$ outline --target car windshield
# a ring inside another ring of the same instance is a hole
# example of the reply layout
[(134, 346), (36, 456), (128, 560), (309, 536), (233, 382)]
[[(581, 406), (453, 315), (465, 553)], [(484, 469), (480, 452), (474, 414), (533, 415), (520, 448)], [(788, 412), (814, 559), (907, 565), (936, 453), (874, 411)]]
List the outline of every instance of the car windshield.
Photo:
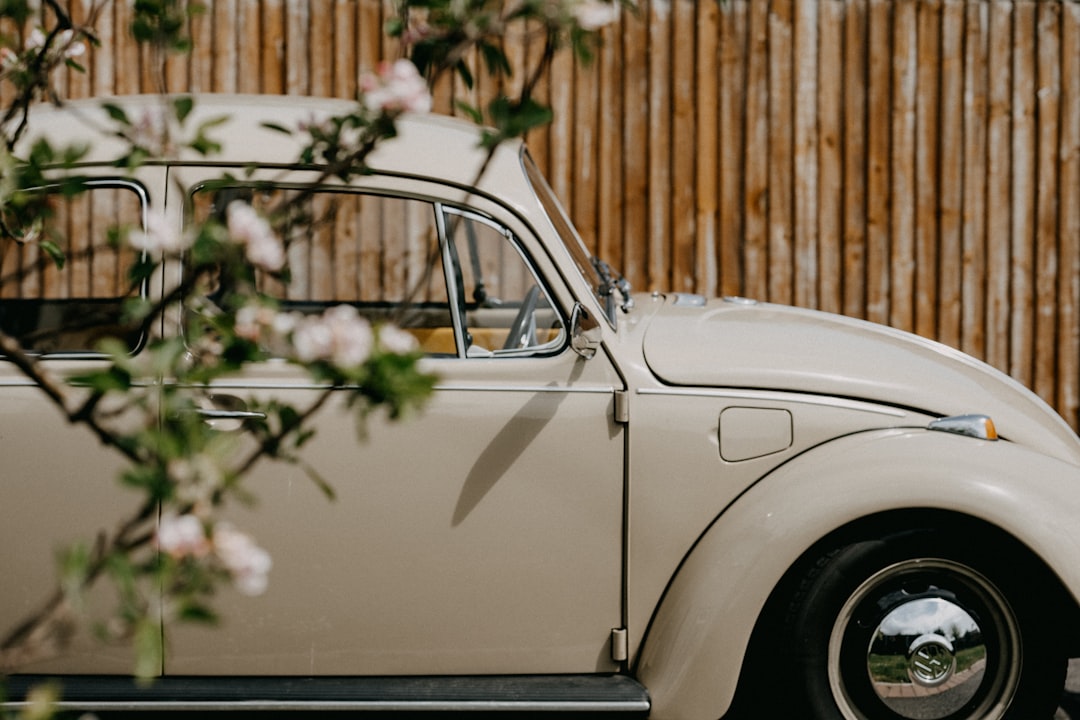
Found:
[(524, 165), (531, 184), (559, 236), (570, 253), (578, 270), (587, 282), (604, 309), (610, 324), (615, 327), (615, 292), (617, 291), (623, 296), (623, 306), (628, 308), (630, 291), (629, 286), (623, 278), (613, 271), (607, 263), (591, 255), (571, 223), (553, 191), (527, 151), (524, 156)]

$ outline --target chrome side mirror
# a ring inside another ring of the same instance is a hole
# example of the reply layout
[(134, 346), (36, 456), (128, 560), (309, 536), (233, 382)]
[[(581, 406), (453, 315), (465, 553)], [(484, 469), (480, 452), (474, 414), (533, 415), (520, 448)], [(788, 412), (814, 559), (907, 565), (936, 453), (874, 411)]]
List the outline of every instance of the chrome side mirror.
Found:
[(574, 307), (571, 319), (571, 345), (574, 351), (582, 357), (589, 360), (594, 357), (602, 341), (602, 332), (599, 324), (579, 302)]

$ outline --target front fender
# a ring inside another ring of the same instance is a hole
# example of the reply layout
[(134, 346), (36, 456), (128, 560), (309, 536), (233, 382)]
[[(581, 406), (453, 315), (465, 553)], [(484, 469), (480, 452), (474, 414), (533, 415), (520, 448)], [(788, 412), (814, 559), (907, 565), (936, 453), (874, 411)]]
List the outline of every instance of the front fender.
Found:
[(1006, 531), (1046, 561), (1075, 599), (1080, 594), (1080, 468), (1005, 441), (982, 441), (939, 432), (893, 429), (848, 436), (817, 447), (766, 475), (713, 522), (682, 563), (655, 613), (638, 659), (637, 674), (653, 698), (653, 718), (717, 718), (730, 707), (752, 630), (769, 595), (801, 554), (829, 533), (861, 518), (886, 511), (918, 508), (948, 510), (983, 520)]

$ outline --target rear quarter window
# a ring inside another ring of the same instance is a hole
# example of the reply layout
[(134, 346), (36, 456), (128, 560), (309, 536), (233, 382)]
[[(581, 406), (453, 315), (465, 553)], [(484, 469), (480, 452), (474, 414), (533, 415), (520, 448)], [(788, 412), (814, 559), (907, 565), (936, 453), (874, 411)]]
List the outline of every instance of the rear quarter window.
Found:
[[(138, 184), (120, 180), (92, 180), (87, 191), (69, 198), (47, 187), (40, 191), (48, 195), (51, 214), (18, 238), (0, 234), (0, 330), (17, 339), (30, 352), (46, 354), (65, 353), (93, 353), (103, 339), (118, 338), (133, 352), (141, 342), (140, 329), (124, 320), (124, 302), (144, 294), (147, 288), (130, 282), (128, 273), (137, 256), (135, 252), (108, 242), (112, 230), (143, 226), (147, 202), (145, 190)], [(65, 261), (61, 269), (39, 246), (41, 239), (54, 243), (63, 253)]]

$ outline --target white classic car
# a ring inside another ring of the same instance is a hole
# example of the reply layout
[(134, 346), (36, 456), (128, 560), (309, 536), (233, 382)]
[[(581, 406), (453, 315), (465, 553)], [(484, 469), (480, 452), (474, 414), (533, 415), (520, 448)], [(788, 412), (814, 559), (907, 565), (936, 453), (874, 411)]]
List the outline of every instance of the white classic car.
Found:
[[(373, 319), (393, 313), (427, 352), (423, 362), (440, 380), (423, 414), (398, 425), (374, 418), (363, 442), (337, 406), (319, 415), (307, 458), (337, 489), (332, 503), (287, 465), (258, 467), (258, 506), (229, 511), (275, 558), (270, 587), (261, 597), (223, 596), (221, 627), (162, 627), (168, 645), (158, 681), (146, 687), (130, 681), (130, 651), (78, 638), (69, 653), (11, 678), (13, 692), (42, 676), (62, 676), (68, 705), (90, 709), (592, 712), (661, 718), (767, 717), (961, 720), (1050, 717), (1061, 693), (1066, 659), (1080, 650), (1080, 440), (1036, 395), (983, 363), (925, 339), (857, 320), (744, 299), (633, 292), (612, 269), (588, 252), (522, 144), (505, 143), (477, 182), (484, 156), (475, 127), (444, 117), (408, 117), (370, 160), (375, 173), (324, 188), (310, 199), (334, 218), (293, 262), (292, 284), (271, 289), (286, 306), (313, 308), (346, 302)], [(11, 363), (0, 362), (0, 578), (0, 619), (24, 616), (50, 587), (53, 547), (110, 522), (124, 497), (113, 480), (118, 466), (85, 431), (68, 428)], [(195, 113), (229, 116), (220, 156), (146, 164), (129, 176), (109, 164), (119, 148), (100, 142), (80, 166), (95, 186), (68, 214), (93, 229), (159, 209), (175, 226), (215, 210), (222, 192), (256, 203), (296, 191), (318, 175), (318, 167), (297, 164), (299, 142), (259, 123), (295, 126), (312, 114), (342, 110), (340, 103), (289, 98), (199, 97)], [(43, 361), (65, 371), (95, 364), (94, 337), (116, 333), (118, 256), (77, 264), (63, 289), (0, 297), (0, 326), (43, 353)], [(317, 390), (294, 365), (269, 361), (211, 389), (222, 423), (252, 399), (274, 396), (298, 403)], [(33, 131), (71, 142), (82, 130), (63, 110), (37, 113)], [(80, 334), (54, 333), (72, 313), (83, 319)], [(231, 188), (209, 183), (225, 171), (238, 178)], [(159, 332), (183, 333), (177, 317)]]

